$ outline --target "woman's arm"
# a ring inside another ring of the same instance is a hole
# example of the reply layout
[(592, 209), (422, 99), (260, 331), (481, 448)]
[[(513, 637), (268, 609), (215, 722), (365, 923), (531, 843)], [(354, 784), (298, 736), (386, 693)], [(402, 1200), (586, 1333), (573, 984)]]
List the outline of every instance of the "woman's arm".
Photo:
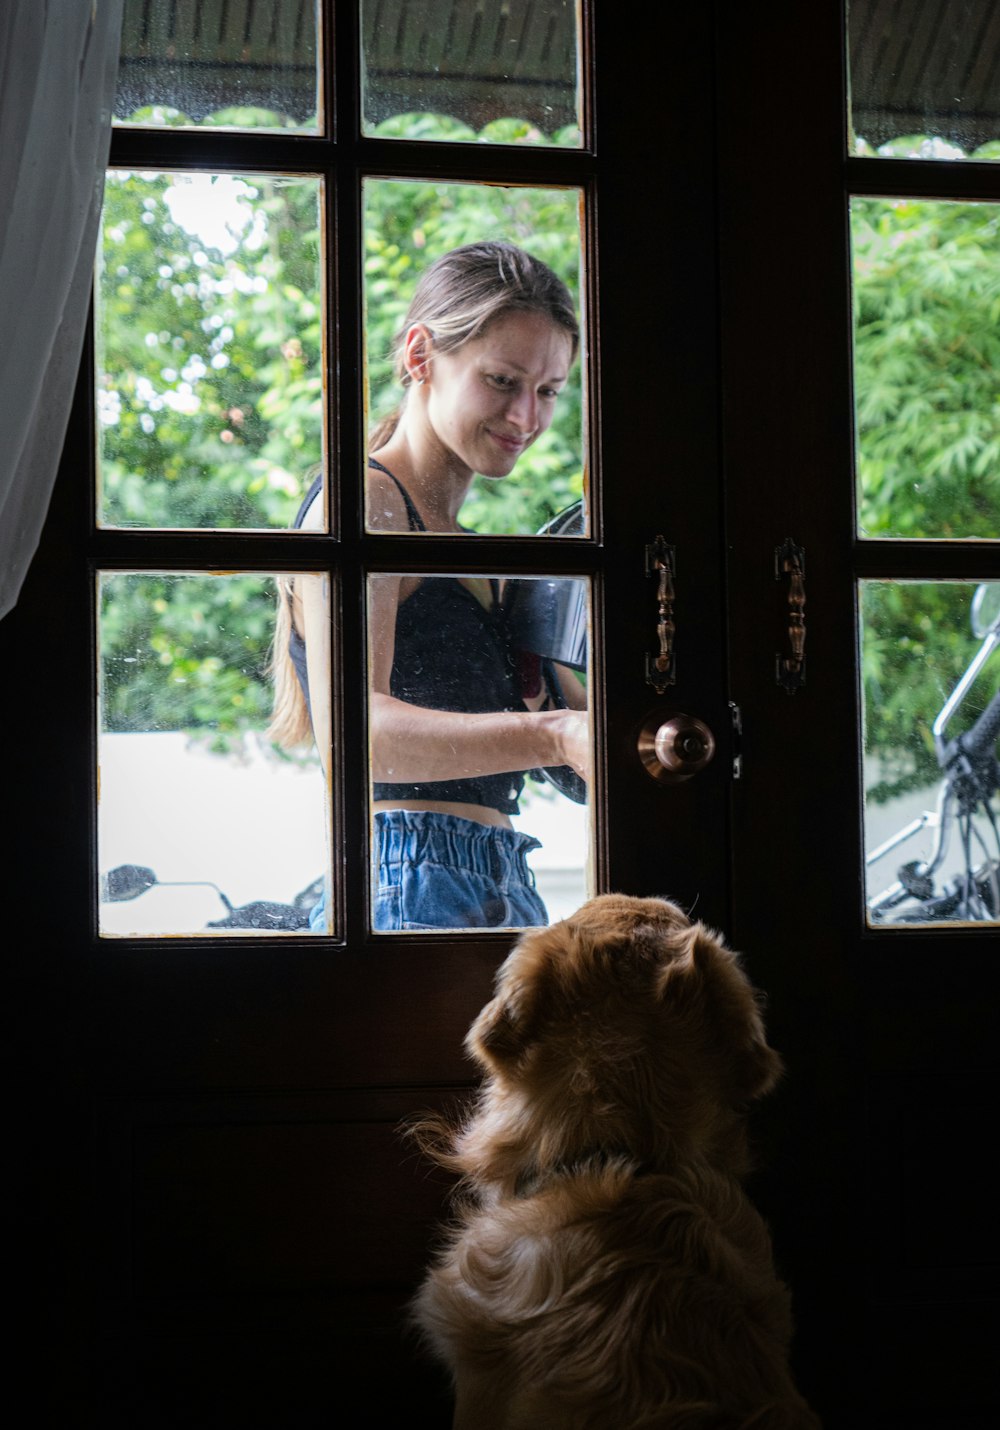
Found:
[(590, 749), (587, 713), (570, 709), (534, 712), (463, 713), (438, 711), (412, 705), (376, 689), (372, 695), (371, 712), (373, 777), (377, 782), (418, 783), (464, 778), (548, 766), (569, 765), (586, 780), (589, 773)]

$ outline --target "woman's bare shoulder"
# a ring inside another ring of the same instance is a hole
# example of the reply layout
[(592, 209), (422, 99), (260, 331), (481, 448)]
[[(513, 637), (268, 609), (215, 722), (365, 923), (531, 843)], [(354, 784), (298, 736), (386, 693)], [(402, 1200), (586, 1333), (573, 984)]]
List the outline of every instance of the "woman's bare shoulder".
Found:
[(373, 468), (368, 470), (366, 488), (367, 495), (366, 510), (366, 523), (369, 529), (389, 531), (408, 531), (410, 527), (408, 512), (400, 489), (395, 480), (386, 473)]

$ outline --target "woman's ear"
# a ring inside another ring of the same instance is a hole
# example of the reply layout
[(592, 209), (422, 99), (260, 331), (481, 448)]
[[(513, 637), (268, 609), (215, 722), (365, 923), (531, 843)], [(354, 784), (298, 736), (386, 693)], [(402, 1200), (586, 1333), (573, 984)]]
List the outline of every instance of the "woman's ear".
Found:
[(405, 369), (413, 384), (422, 385), (429, 375), (433, 341), (430, 329), (424, 324), (418, 323), (411, 326), (405, 336), (403, 346), (403, 360)]

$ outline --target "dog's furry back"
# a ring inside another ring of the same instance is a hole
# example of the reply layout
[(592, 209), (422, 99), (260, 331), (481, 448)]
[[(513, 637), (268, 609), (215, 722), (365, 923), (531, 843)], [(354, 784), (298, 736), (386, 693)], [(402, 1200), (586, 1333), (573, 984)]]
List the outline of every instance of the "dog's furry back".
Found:
[(525, 935), (498, 974), (496, 995), (473, 1025), (466, 1044), (487, 1075), (468, 1122), (455, 1133), (427, 1126), (423, 1139), (441, 1162), (462, 1174), (466, 1196), (460, 1217), (416, 1301), (417, 1321), (456, 1379), (456, 1428), (487, 1430), (813, 1430), (818, 1423), (795, 1390), (786, 1364), (791, 1331), (788, 1294), (775, 1275), (768, 1232), (738, 1184), (748, 1165), (742, 1106), (771, 1089), (780, 1074), (780, 1059), (767, 1045), (756, 999), (735, 955), (706, 929), (665, 902), (604, 895), (565, 922)]

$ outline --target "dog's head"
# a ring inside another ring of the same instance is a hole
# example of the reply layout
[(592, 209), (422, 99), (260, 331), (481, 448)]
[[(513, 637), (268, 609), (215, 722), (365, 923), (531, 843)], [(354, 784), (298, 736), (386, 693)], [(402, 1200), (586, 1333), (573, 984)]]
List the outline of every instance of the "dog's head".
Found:
[(746, 1169), (742, 1109), (774, 1086), (781, 1072), (781, 1059), (767, 1044), (757, 998), (737, 958), (714, 933), (665, 900), (607, 895), (591, 900), (569, 919), (524, 935), (497, 974), (496, 994), (470, 1028), (465, 1045), (487, 1074), (479, 1117), (465, 1133), (475, 1143), (477, 1130), (503, 1147), (509, 1169), (519, 1157), (540, 1171), (596, 1152), (619, 1154), (658, 1170), (697, 1156), (738, 1175)]

